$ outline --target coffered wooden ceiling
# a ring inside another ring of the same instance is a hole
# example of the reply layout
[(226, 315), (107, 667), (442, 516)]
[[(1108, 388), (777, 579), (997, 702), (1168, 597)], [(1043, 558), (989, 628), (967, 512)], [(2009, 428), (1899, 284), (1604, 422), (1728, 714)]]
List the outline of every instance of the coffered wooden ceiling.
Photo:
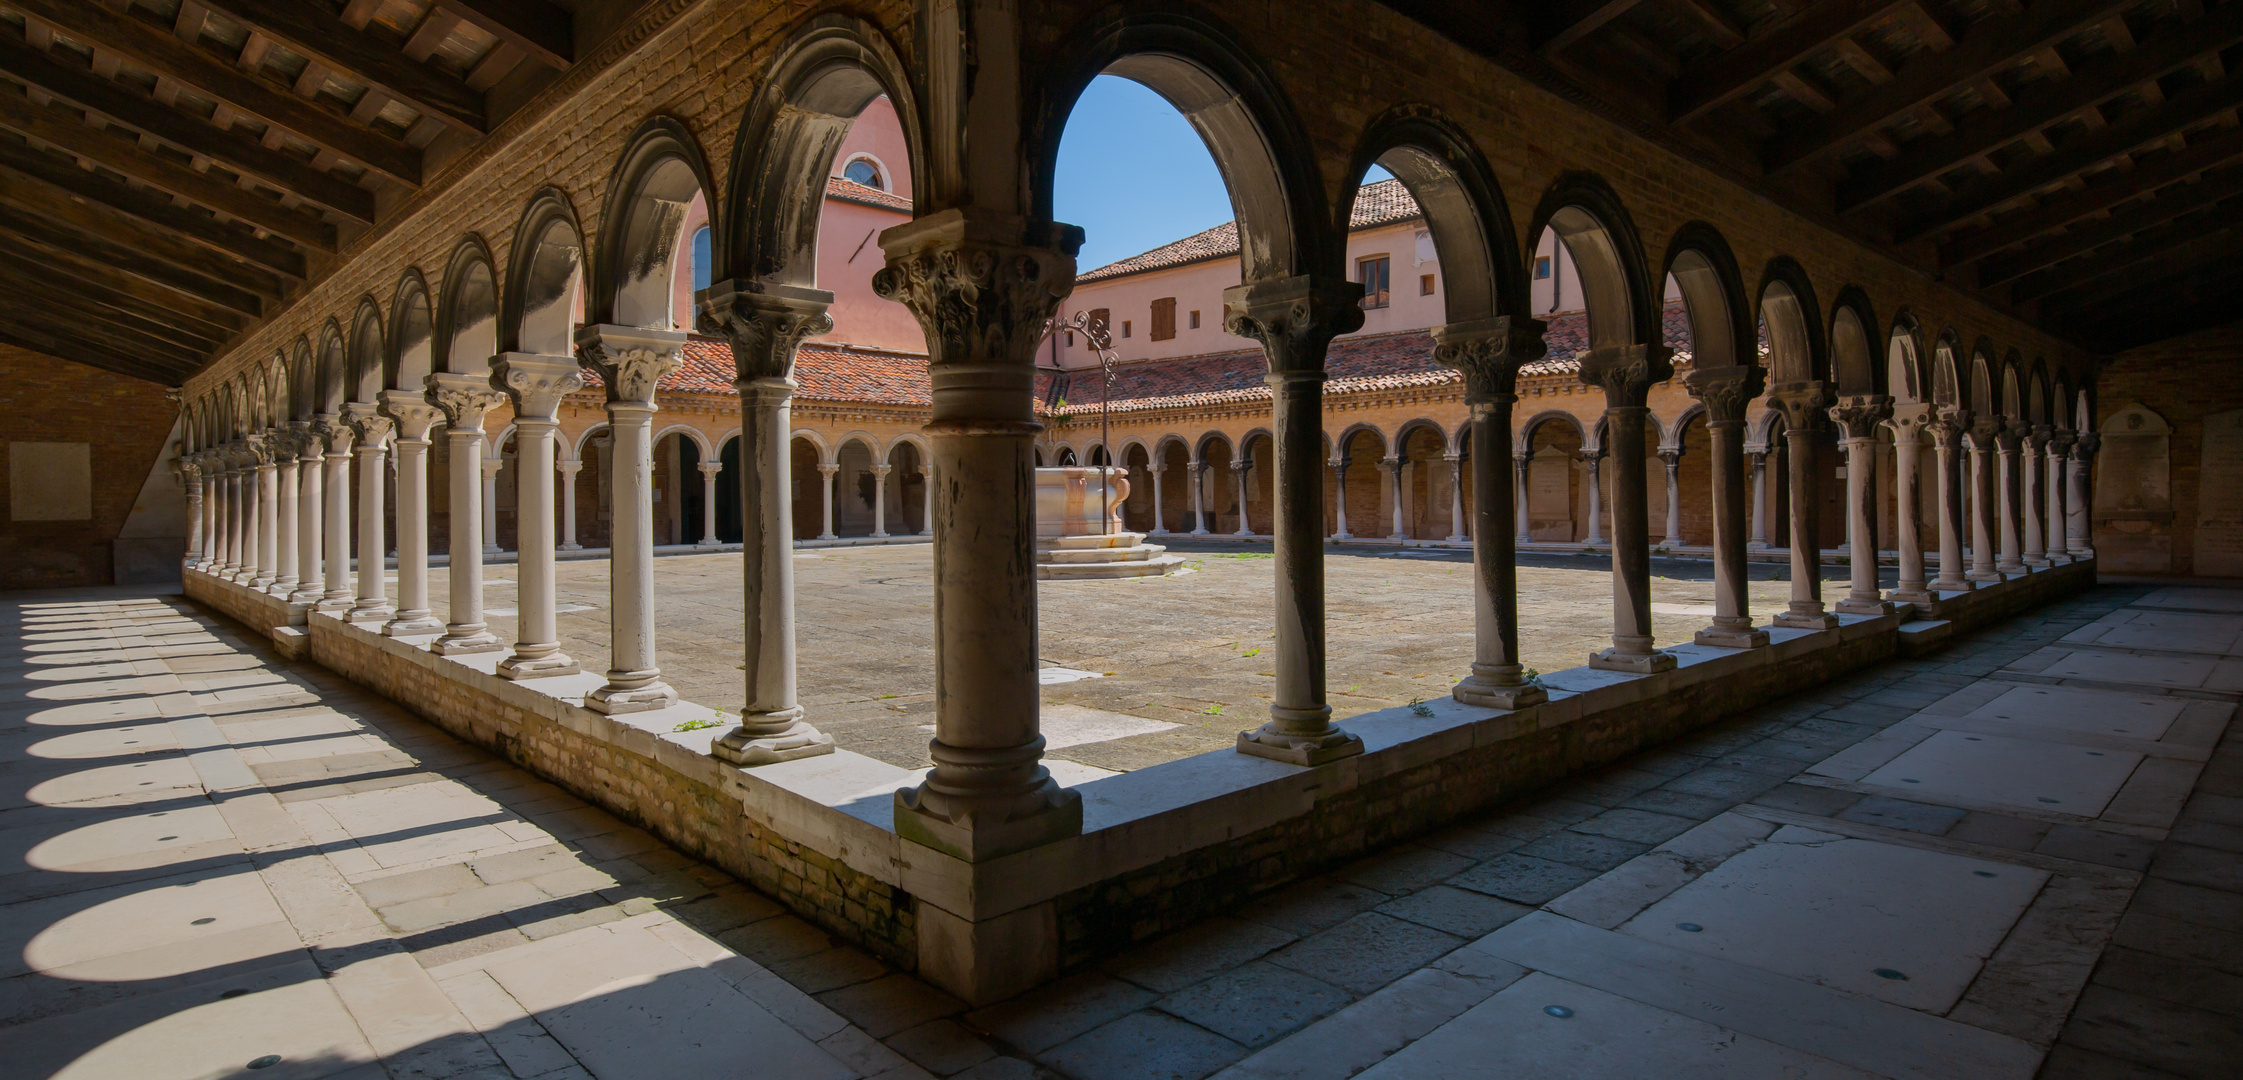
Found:
[(2243, 73), (2243, 0), (1759, 0), (1564, 0), (1496, 6), (1452, 0), (1384, 0), (1438, 32), (1813, 217), (1895, 251), (1902, 259), (2097, 351), (2114, 351), (2243, 317)]
[(374, 225), (421, 186), (436, 164), (473, 147), (511, 107), (573, 62), (573, 0), (0, 0), (0, 298), (0, 341), (141, 378), (175, 385), (290, 297), (356, 233)]

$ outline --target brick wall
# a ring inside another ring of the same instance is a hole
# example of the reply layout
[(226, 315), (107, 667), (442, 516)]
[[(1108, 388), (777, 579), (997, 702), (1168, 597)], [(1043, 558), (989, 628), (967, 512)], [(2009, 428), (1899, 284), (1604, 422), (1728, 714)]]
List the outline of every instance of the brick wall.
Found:
[(0, 468), (0, 590), (111, 584), (113, 572), (112, 546), (170, 432), (177, 413), (163, 386), (10, 346), (0, 345), (0, 459), (12, 443), (89, 443), (92, 468), (91, 518), (72, 521), (15, 520), (7, 465)]
[[(2201, 466), (2204, 443), (2204, 422), (2207, 416), (2243, 408), (2243, 321), (2123, 353), (2100, 376), (2096, 408), (2098, 422), (2137, 402), (2159, 415), (2170, 427), (2170, 483), (2172, 518), (2170, 524), (2146, 523), (2152, 535), (2161, 532), (2170, 537), (2170, 573), (2177, 576), (2210, 576), (2198, 565), (2200, 496), (2207, 478)], [(2095, 542), (2099, 549), (2112, 539), (2112, 522), (2095, 521)], [(2215, 482), (2243, 485), (2243, 475), (2222, 475)], [(2233, 567), (2212, 566), (2222, 576), (2240, 576)]]

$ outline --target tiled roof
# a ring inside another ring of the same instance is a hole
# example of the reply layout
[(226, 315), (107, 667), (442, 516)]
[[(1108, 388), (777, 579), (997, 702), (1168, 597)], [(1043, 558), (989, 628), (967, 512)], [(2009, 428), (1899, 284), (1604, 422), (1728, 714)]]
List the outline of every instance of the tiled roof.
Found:
[[(1240, 246), (1235, 220), (1154, 249), (1076, 275), (1078, 284), (1238, 255)], [(1385, 180), (1361, 187), (1352, 208), (1350, 228), (1356, 230), (1411, 220), (1421, 216), (1421, 210), (1399, 180)]]
[[(931, 405), (931, 390), (925, 356), (813, 344), (798, 348), (795, 371), (797, 398), (807, 400), (923, 406)], [(695, 336), (686, 342), (681, 365), (658, 384), (659, 393), (733, 395), (736, 370), (730, 347), (722, 341)], [(596, 368), (583, 369), (587, 390), (603, 386)]]
[(883, 190), (859, 184), (840, 176), (828, 176), (826, 194), (829, 199), (892, 210), (907, 214), (914, 210), (911, 201)]

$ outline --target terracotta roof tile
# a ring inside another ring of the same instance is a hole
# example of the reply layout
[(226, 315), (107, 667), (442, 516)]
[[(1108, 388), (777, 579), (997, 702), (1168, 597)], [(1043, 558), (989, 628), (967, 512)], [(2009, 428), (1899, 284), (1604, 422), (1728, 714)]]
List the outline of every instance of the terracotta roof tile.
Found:
[[(925, 356), (810, 344), (798, 348), (795, 373), (798, 399), (923, 406), (932, 404)], [(659, 382), (659, 393), (721, 395), (734, 395), (735, 367), (729, 345), (719, 340), (695, 336), (686, 341), (681, 366)], [(596, 369), (585, 368), (586, 388), (596, 389), (604, 385)]]
[(911, 201), (883, 190), (859, 184), (840, 176), (828, 176), (826, 195), (830, 199), (898, 211), (909, 215), (913, 209)]
[[(1240, 247), (1235, 220), (1154, 249), (1076, 275), (1078, 284), (1238, 255)], [(1386, 180), (1360, 187), (1351, 214), (1351, 231), (1416, 219), (1422, 212), (1399, 180)]]

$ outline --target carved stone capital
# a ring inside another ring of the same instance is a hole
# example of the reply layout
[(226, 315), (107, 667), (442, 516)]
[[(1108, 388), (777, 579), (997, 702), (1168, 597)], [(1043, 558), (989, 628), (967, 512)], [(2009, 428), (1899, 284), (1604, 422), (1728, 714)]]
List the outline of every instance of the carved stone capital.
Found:
[(310, 433), (318, 448), (327, 456), (347, 454), (353, 445), (354, 437), (343, 417), (332, 413), (320, 413), (310, 423)]
[(1361, 328), (1363, 320), (1361, 283), (1303, 275), (1236, 286), (1224, 290), (1225, 330), (1232, 334), (1254, 339), (1263, 346), (1272, 374), (1322, 374), (1325, 350), (1332, 338)]
[(1845, 395), (1827, 413), (1840, 427), (1846, 439), (1869, 439), (1874, 437), (1877, 429), (1892, 412), (1891, 399), (1883, 394)]
[(300, 464), (316, 462), (324, 455), (324, 436), (319, 429), (317, 420), (299, 420), (289, 423), (294, 436), (293, 444), (298, 455)]
[(402, 441), (426, 441), (430, 430), (443, 414), (438, 408), (429, 402), (425, 394), (406, 390), (383, 390), (380, 395), (380, 410), (397, 423), (396, 436)]
[(1813, 431), (1820, 427), (1827, 414), (1826, 410), (1832, 405), (1832, 398), (1825, 383), (1817, 380), (1807, 380), (1771, 385), (1768, 390), (1769, 407), (1781, 415), (1790, 430)]
[(1034, 225), (1024, 218), (968, 207), (941, 211), (884, 231), (879, 238), (888, 264), (872, 278), (875, 293), (910, 309), (928, 337), (934, 366), (998, 361), (1029, 366), (1057, 304), (1071, 292), (1082, 230), (1063, 224)]
[(442, 412), (449, 431), (456, 433), (481, 433), (484, 414), (505, 402), (505, 396), (491, 387), (487, 376), (438, 372), (426, 378), (426, 400)]
[(361, 450), (378, 450), (384, 448), (395, 427), (394, 420), (381, 414), (377, 404), (352, 402), (345, 406), (344, 422), (348, 424)]
[(2090, 432), (2078, 435), (2071, 451), (2073, 460), (2091, 464), (2100, 444), (2100, 438), (2098, 434)]
[(1608, 407), (1640, 407), (1646, 405), (1649, 387), (1673, 377), (1672, 350), (1662, 345), (1637, 344), (1593, 349), (1579, 356), (1578, 377), (1583, 384), (1603, 389), (1606, 395)]
[(514, 352), (500, 354), (495, 360), (491, 381), (512, 399), (518, 420), (555, 423), (560, 402), (570, 393), (582, 389), (585, 384), (582, 368), (574, 358)]
[(804, 340), (830, 332), (834, 323), (828, 311), (833, 300), (832, 292), (743, 278), (714, 282), (701, 295), (697, 324), (702, 333), (725, 339), (731, 348), (740, 385), (763, 380), (789, 380), (798, 347)]
[(579, 361), (596, 369), (603, 379), (609, 404), (652, 408), (659, 382), (682, 364), (683, 347), (688, 337), (685, 332), (604, 324), (581, 326), (575, 338)]
[(1761, 369), (1752, 365), (1733, 365), (1721, 367), (1695, 368), (1683, 379), (1686, 390), (1703, 404), (1709, 423), (1744, 423), (1750, 402), (1765, 392), (1765, 375)]
[(1895, 403), (1891, 409), (1891, 415), (1886, 418), (1885, 425), (1893, 431), (1896, 443), (1916, 444), (1935, 420), (1934, 407), (1925, 402)]
[(2060, 457), (2068, 455), (2078, 440), (2078, 436), (2072, 430), (2061, 428), (2054, 428), (2045, 447), (2049, 453)]
[(274, 466), (277, 461), (279, 448), (272, 442), (267, 432), (253, 432), (243, 438), (241, 455), (243, 463), (246, 467), (261, 468)]
[(1540, 359), (1546, 354), (1545, 323), (1531, 318), (1503, 316), (1489, 319), (1447, 324), (1432, 329), (1434, 361), (1462, 372), (1469, 400), (1515, 400), (1517, 370), (1523, 365)]

